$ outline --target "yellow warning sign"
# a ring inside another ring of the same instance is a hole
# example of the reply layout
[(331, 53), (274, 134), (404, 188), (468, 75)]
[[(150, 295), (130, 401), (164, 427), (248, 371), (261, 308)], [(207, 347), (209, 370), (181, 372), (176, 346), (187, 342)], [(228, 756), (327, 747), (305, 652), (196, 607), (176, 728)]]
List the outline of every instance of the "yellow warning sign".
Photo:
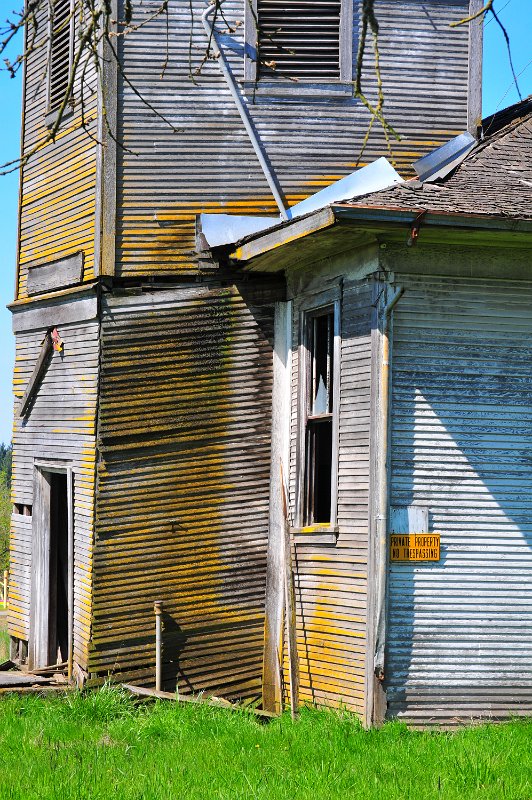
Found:
[(390, 557), (391, 561), (436, 561), (440, 560), (440, 533), (410, 534), (392, 534), (390, 545)]

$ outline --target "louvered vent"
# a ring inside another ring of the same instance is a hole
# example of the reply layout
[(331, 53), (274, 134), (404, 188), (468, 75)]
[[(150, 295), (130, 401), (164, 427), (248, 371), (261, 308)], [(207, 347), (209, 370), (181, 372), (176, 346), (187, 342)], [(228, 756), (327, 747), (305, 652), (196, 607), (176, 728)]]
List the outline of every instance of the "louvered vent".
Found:
[(49, 105), (50, 111), (58, 109), (61, 105), (68, 86), (69, 79), (71, 52), (71, 0), (55, 0), (50, 6), (51, 26), (49, 95)]
[(259, 29), (258, 37), (259, 49), (259, 58), (258, 71), (260, 76), (285, 77), (313, 81), (335, 80), (340, 77), (340, 22), (341, 0), (330, 0), (326, 2), (307, 0), (258, 0), (257, 6)]

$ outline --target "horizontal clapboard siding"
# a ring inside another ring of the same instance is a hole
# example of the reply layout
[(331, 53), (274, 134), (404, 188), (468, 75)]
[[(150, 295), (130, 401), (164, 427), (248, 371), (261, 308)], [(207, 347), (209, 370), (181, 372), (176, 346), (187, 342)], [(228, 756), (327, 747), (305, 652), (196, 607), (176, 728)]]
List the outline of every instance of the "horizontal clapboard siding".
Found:
[[(20, 332), (17, 337), (14, 380), (15, 412), (12, 491), (13, 503), (33, 506), (34, 462), (41, 459), (67, 461), (72, 465), (74, 475), (74, 659), (83, 669), (87, 666), (91, 618), (91, 580), (94, 506), (95, 440), (99, 346), (98, 323), (96, 319), (78, 323), (66, 323), (58, 328), (64, 343), (64, 353), (54, 352), (28, 414), (21, 419), (18, 414), (18, 406), (39, 355), (46, 328)], [(12, 514), (11, 567), (12, 581), (10, 593), (9, 628), (11, 635), (24, 640), (29, 639), (29, 602), (38, 603), (38, 598), (30, 598), (31, 546), (31, 518)]]
[[(366, 649), (369, 492), (369, 448), (371, 369), (372, 287), (370, 282), (345, 282), (341, 307), (341, 342), (338, 495), (338, 537), (336, 545), (296, 544), (294, 550), (298, 647), (301, 700), (321, 704), (346, 705), (360, 714), (364, 714)], [(298, 437), (298, 355), (300, 304), (294, 300), (293, 331), (290, 494), (292, 518), (295, 514), (297, 441)], [(288, 677), (285, 669), (285, 684), (288, 689)]]
[(532, 285), (528, 283), (464, 280), (430, 280), (422, 278), (405, 280), (406, 292), (396, 308), (394, 326), (392, 438), (392, 505), (418, 505), (430, 508), (432, 529), (441, 533), (442, 561), (434, 564), (391, 564), (390, 577), (388, 661), (387, 670), (389, 714), (420, 724), (452, 724), (459, 719), (513, 715), (532, 712), (532, 463), (530, 457), (532, 445)]
[(50, 110), (58, 109), (61, 105), (68, 87), (70, 73), (73, 32), (73, 22), (71, 18), (73, 11), (73, 5), (70, 0), (55, 0), (49, 7), (49, 29), (51, 39), (49, 53), (50, 62), (49, 71), (49, 104)]
[(142, 684), (154, 684), (154, 600), (164, 602), (164, 680), (171, 688), (178, 679), (180, 692), (208, 691), (234, 697), (260, 697), (261, 689), (269, 484), (273, 307), (249, 308), (235, 288), (182, 288), (128, 297), (108, 295), (103, 310), (101, 393), (99, 433), (102, 453), (98, 473), (92, 672), (103, 678), (110, 672)]
[(11, 517), (9, 580), (9, 631), (12, 636), (24, 641), (28, 641), (29, 635), (30, 602), (31, 570), (32, 526), (32, 517), (13, 513)]
[[(190, 9), (187, 3), (169, 3), (168, 13), (146, 24), (144, 15), (159, 8), (157, 0), (143, 4), (143, 27), (123, 40), (124, 69), (136, 88), (174, 126), (174, 130), (154, 115), (128, 85), (119, 80), (120, 135), (127, 148), (118, 150), (117, 273), (122, 276), (157, 273), (196, 273), (194, 250), (195, 217), (196, 213), (275, 214), (277, 210), (235, 106), (216, 61), (208, 61), (192, 82), (190, 75), (200, 63), (206, 40), (201, 24), (195, 23), (190, 51)], [(451, 29), (448, 23), (467, 14), (467, 2), (456, 3), (383, 0), (377, 6), (380, 29), (380, 49), (387, 117), (403, 138), (392, 147), (399, 171), (410, 172), (412, 161), (467, 128), (468, 26)], [(255, 127), (289, 204), (294, 204), (354, 170), (369, 121), (368, 111), (354, 98), (318, 102), (298, 94), (296, 82), (290, 102), (280, 102), (267, 95), (254, 104), (252, 91), (247, 100)], [(237, 80), (244, 78), (244, 25), (220, 39)], [(363, 158), (365, 164), (386, 153), (386, 142), (375, 125)], [(245, 0), (224, 0), (224, 13), (227, 20), (243, 20)], [(372, 99), (376, 93), (373, 66), (368, 55), (363, 85)], [(203, 0), (193, 0), (192, 7), (196, 21), (204, 10)], [(359, 31), (353, 30), (353, 45), (355, 54)], [(356, 28), (359, 18), (357, 3), (354, 16)]]
[[(27, 279), (29, 267), (63, 259), (82, 251), (84, 255), (83, 280), (88, 281), (94, 277), (94, 252), (96, 173), (96, 143), (89, 135), (96, 136), (97, 82), (94, 67), (89, 65), (85, 71), (83, 96), (86, 131), (82, 125), (81, 90), (82, 63), (74, 87), (75, 105), (73, 111), (68, 108), (54, 141), (41, 146), (22, 169), (22, 186), (20, 209), (20, 237), (18, 298), (27, 297)], [(48, 49), (41, 40), (47, 36), (48, 27), (47, 3), (42, 3), (37, 11), (38, 34), (35, 47), (28, 59), (25, 72), (25, 104), (23, 124), (23, 148), (26, 154), (45, 142), (47, 134), (46, 119), (48, 111), (47, 68)], [(54, 86), (53, 105), (57, 107), (64, 82), (60, 76)], [(58, 278), (58, 286), (65, 285)], [(61, 2), (58, 7), (68, 4)]]

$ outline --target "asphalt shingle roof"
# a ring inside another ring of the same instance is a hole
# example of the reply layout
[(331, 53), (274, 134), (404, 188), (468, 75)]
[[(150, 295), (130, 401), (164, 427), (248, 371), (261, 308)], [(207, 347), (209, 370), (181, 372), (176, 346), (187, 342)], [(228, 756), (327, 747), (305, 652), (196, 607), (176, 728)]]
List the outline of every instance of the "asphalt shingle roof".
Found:
[(433, 183), (412, 180), (388, 189), (345, 202), (350, 206), (412, 209), (437, 213), (480, 214), (519, 219), (532, 219), (532, 95), (522, 102), (506, 109), (484, 120), (482, 126), (483, 137), (457, 168), (444, 178)]

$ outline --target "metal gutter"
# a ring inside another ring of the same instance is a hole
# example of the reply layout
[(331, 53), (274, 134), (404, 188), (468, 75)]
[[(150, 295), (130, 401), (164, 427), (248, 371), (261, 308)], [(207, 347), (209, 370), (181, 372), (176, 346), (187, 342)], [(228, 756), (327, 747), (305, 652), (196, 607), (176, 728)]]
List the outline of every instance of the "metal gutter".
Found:
[[(287, 221), (265, 231), (246, 237), (236, 244), (235, 248), (230, 254), (230, 258), (235, 261), (246, 262), (275, 249), (334, 225), (357, 225), (368, 230), (388, 226), (392, 229), (410, 229), (419, 218), (422, 208), (403, 208), (350, 206), (334, 204), (299, 219)], [(497, 231), (520, 234), (532, 234), (532, 219), (515, 219), (489, 215), (460, 214), (455, 212), (427, 212), (423, 216), (423, 228), (429, 227), (434, 228), (493, 232)]]
[(278, 185), (263, 151), (247, 109), (242, 99), (229, 65), (224, 53), (218, 45), (214, 28), (214, 24), (210, 22), (209, 18), (215, 9), (217, 5), (209, 5), (202, 15), (202, 23), (209, 41), (216, 56), (220, 67), (250, 140), (277, 205), (283, 220), (288, 220), (288, 215), (280, 193)]
[[(532, 232), (532, 219), (519, 219), (502, 217), (495, 215), (478, 215), (453, 212), (432, 212), (428, 209), (423, 221), (423, 227), (429, 226), (496, 230), (527, 233)], [(374, 222), (403, 225), (414, 222), (424, 208), (422, 204), (416, 209), (400, 207), (379, 207), (347, 206), (336, 205), (330, 206), (339, 222)]]

